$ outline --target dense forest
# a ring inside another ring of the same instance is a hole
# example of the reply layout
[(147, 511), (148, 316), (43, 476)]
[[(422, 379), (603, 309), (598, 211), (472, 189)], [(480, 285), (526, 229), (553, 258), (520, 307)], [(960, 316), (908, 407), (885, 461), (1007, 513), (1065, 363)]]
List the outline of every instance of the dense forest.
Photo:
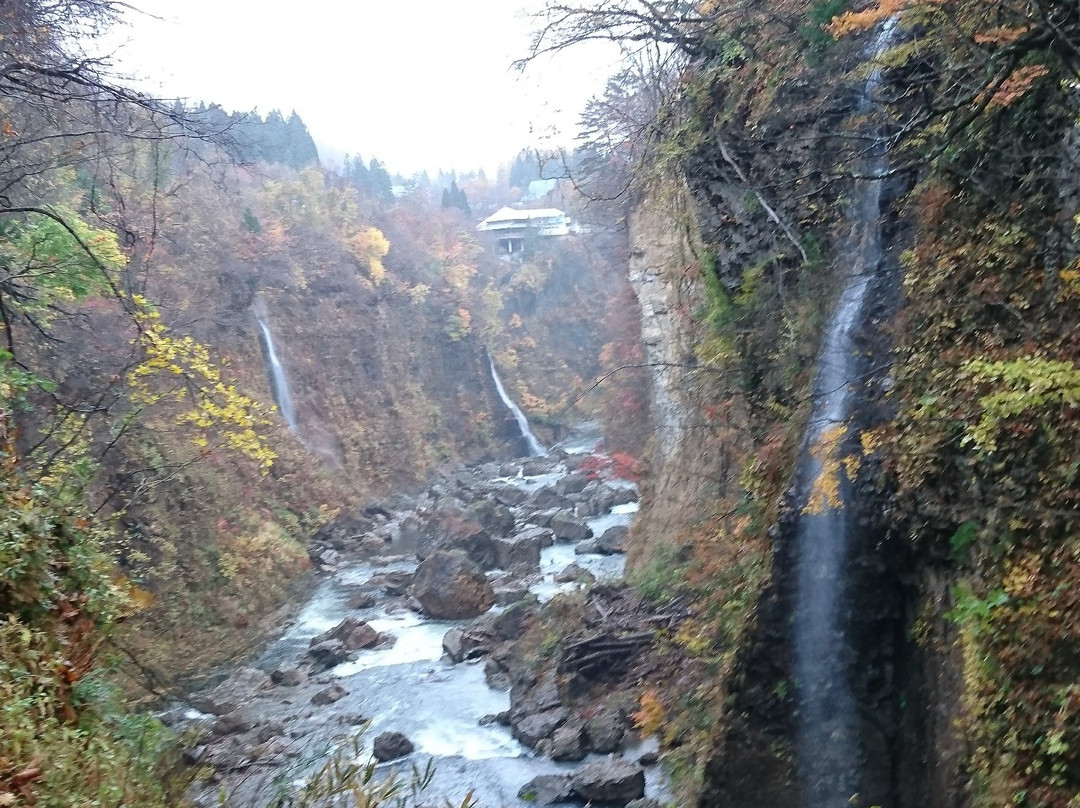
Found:
[[(525, 802), (671, 805), (1075, 808), (1080, 800), (1080, 433), (1077, 75), (1080, 68), (1080, 13), (1060, 0), (764, 0), (548, 2), (520, 66), (599, 39), (623, 46), (623, 68), (585, 109), (575, 149), (509, 154), (501, 171), (401, 177), (373, 156), (326, 167), (301, 116), (231, 112), (214, 103), (161, 102), (130, 89), (82, 50), (123, 16), (111, 0), (20, 0), (0, 7), (0, 806), (184, 805), (257, 763), (219, 764), (202, 752), (230, 712), (209, 728), (162, 720), (166, 710), (248, 662), (339, 564), (337, 537), (418, 503), (400, 524), (444, 534), (474, 556), (481, 530), (557, 528), (566, 508), (585, 525), (587, 491), (641, 489), (641, 508), (625, 541), (625, 580), (590, 584), (545, 601), (508, 601), (442, 643), (449, 657), (486, 656), (484, 676), (509, 688), (512, 736), (541, 757), (588, 763), (572, 775), (543, 773), (520, 793)], [(234, 799), (235, 804), (413, 804), (390, 776), (334, 758), (302, 795)], [(597, 742), (604, 715), (657, 745), (652, 791), (591, 790), (580, 774), (623, 742)], [(503, 254), (478, 222), (520, 203), (568, 212), (576, 227)], [(560, 449), (518, 466), (529, 424), (547, 446), (595, 420), (605, 443), (582, 460)], [(475, 493), (461, 468), (494, 468), (503, 486)], [(506, 412), (504, 383), (526, 426)]]

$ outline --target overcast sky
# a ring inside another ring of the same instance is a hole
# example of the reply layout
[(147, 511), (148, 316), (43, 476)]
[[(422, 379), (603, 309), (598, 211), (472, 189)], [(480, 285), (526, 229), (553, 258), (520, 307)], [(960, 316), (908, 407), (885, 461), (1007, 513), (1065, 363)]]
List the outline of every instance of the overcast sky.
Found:
[(522, 7), (538, 8), (542, 0), (309, 0), (285, 4), (254, 0), (132, 0), (132, 4), (146, 14), (132, 14), (119, 42), (108, 45), (120, 70), (142, 78), (141, 88), (159, 95), (218, 103), (229, 110), (298, 111), (321, 148), (379, 158), (393, 171), (493, 169), (508, 162), (521, 147), (540, 145), (553, 131), (560, 142), (569, 142), (584, 102), (599, 91), (615, 66), (615, 51), (598, 46), (568, 52), (530, 68), (523, 76), (510, 69), (511, 61), (527, 52), (531, 24)]

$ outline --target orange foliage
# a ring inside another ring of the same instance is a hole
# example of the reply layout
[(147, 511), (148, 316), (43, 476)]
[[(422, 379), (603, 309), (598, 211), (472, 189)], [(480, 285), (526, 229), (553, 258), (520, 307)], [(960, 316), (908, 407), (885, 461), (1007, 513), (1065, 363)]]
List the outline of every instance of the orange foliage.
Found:
[(649, 736), (657, 734), (665, 723), (665, 710), (658, 691), (654, 688), (645, 691), (639, 698), (639, 709), (631, 714), (631, 718), (642, 734)]
[(825, 28), (833, 37), (838, 38), (853, 33), (869, 29), (886, 19), (902, 12), (920, 2), (941, 3), (945, 0), (880, 0), (877, 4), (862, 11), (854, 12), (846, 12), (834, 18)]
[[(1007, 107), (1025, 95), (1038, 79), (1049, 74), (1049, 69), (1044, 65), (1030, 65), (1018, 68), (1004, 81), (987, 104), (988, 109), (996, 107)], [(981, 103), (983, 95), (977, 100)]]
[(974, 39), (975, 43), (982, 45), (1001, 45), (1008, 44), (1016, 40), (1030, 29), (1026, 26), (1016, 27), (1017, 28), (998, 27), (990, 29), (984, 32), (975, 34)]

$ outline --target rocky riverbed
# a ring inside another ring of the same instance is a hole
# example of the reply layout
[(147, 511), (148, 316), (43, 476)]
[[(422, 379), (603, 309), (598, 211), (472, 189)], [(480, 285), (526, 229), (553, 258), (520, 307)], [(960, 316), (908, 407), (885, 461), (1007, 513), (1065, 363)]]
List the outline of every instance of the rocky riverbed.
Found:
[[(479, 806), (537, 805), (563, 801), (622, 805), (663, 792), (653, 744), (637, 738), (629, 719), (632, 703), (609, 697), (583, 707), (558, 683), (590, 678), (590, 663), (606, 674), (629, 668), (651, 639), (634, 618), (636, 600), (624, 589), (605, 585), (621, 579), (627, 527), (637, 509), (635, 485), (611, 476), (608, 458), (595, 451), (596, 439), (584, 439), (542, 457), (447, 471), (418, 496), (401, 496), (332, 522), (315, 536), (310, 555), (326, 576), (290, 627), (251, 664), (164, 715), (167, 720), (196, 734), (187, 758), (211, 773), (194, 791), (201, 804), (216, 804), (227, 793), (230, 805), (267, 805), (276, 793), (296, 788), (336, 750), (348, 749), (362, 728), (363, 760), (373, 754), (379, 772), (435, 769), (424, 794), (435, 805), (444, 797), (457, 806), (471, 791)], [(623, 622), (594, 626), (552, 652), (564, 637), (546, 616), (552, 647), (532, 648), (540, 605), (557, 595), (597, 585), (579, 604)]]

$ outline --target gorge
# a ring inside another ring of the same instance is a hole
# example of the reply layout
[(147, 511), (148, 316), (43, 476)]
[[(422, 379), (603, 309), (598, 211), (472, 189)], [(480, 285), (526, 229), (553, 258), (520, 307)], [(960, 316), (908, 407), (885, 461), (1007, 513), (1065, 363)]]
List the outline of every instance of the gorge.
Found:
[[(586, 107), (574, 146), (520, 153), (497, 171), (401, 173), (371, 157), (322, 158), (300, 115), (230, 113), (216, 105), (164, 104), (124, 84), (79, 50), (121, 12), (107, 0), (22, 0), (0, 11), (0, 438), (0, 806), (386, 806), (555, 804), (723, 808), (1075, 808), (1080, 795), (1080, 177), (1077, 133), (1080, 15), (1059, 0), (866, 0), (544, 3), (523, 68), (600, 41), (624, 46), (617, 74)], [(370, 126), (392, 126), (398, 116), (350, 86)], [(480, 225), (499, 210), (517, 231), (502, 244)], [(440, 143), (477, 122), (456, 113), (438, 124)], [(442, 52), (428, 83), (458, 67), (464, 53)], [(370, 83), (393, 84), (400, 53)], [(447, 19), (439, 42), (466, 43)]]

